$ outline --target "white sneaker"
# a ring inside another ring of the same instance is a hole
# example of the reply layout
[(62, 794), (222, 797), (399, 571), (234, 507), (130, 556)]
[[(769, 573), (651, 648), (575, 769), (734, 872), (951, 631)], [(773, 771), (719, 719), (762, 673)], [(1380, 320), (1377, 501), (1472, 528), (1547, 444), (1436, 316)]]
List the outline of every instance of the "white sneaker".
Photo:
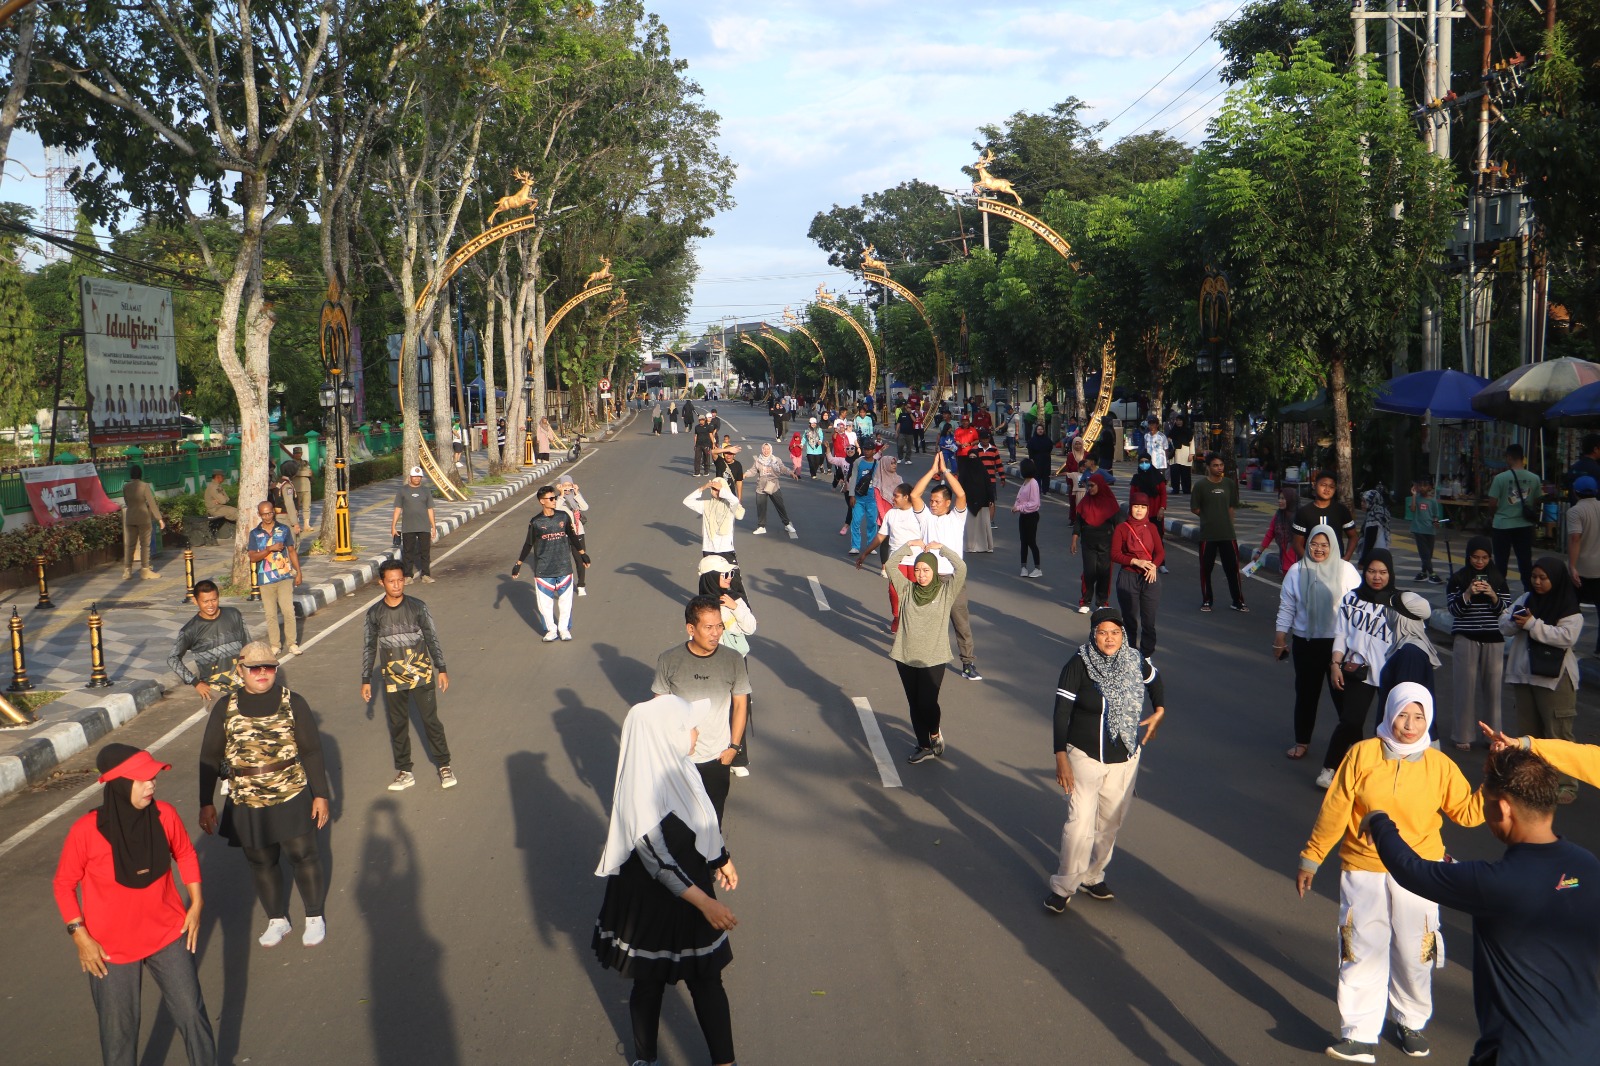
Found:
[(558, 636), (561, 641), (569, 641), (574, 640), (570, 630), (563, 628), (558, 631)]
[(749, 777), (749, 769), (746, 767), (731, 767), (731, 775), (738, 777)]
[(760, 526), (752, 531), (752, 535), (762, 535), (766, 534), (767, 530), (764, 526)]
[(1091, 614), (1091, 608), (1085, 604), (1080, 604), (1077, 609), (1078, 613), (1083, 614)]
[(577, 590), (577, 595), (580, 597), (587, 597), (587, 591), (586, 587), (579, 587)]
[(1320, 788), (1326, 789), (1332, 786), (1335, 771), (1329, 768), (1323, 768), (1316, 777), (1315, 781), (1315, 785)]
[(796, 533), (797, 531), (795, 527), (791, 524), (786, 524), (784, 528), (786, 532), (791, 533)]
[(560, 634), (555, 630), (550, 630), (542, 638), (543, 642), (554, 642), (560, 639)]
[(265, 948), (271, 948), (277, 946), (291, 932), (291, 923), (285, 918), (275, 918), (270, 920), (265, 932), (258, 939), (258, 943)]
[(1042, 578), (1043, 574), (1042, 570), (1036, 567), (1029, 572), (1027, 576), (1034, 579)]
[(302, 648), (296, 643), (291, 643), (287, 649), (289, 654), (298, 655), (302, 654)]
[(1029, 577), (1029, 571), (1027, 567), (1023, 567), (1020, 572), (1020, 576), (1024, 578)]
[(326, 937), (326, 926), (324, 917), (307, 917), (302, 936), (302, 945), (307, 948), (315, 947), (323, 943)]

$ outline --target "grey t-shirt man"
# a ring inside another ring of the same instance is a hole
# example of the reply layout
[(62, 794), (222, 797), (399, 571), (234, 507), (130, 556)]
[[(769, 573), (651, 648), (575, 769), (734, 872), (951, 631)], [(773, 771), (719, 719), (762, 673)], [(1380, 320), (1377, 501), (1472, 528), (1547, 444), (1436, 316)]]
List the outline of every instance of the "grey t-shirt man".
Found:
[(696, 746), (690, 757), (696, 764), (717, 759), (731, 744), (731, 709), (734, 696), (751, 694), (745, 658), (728, 647), (719, 646), (712, 655), (703, 657), (692, 652), (687, 643), (682, 643), (662, 653), (658, 659), (652, 690), (655, 694), (674, 694), (693, 704), (709, 700), (709, 706), (695, 724), (699, 731)]
[(408, 483), (401, 486), (396, 497), (394, 507), (401, 511), (400, 533), (421, 533), (430, 532), (432, 528), (428, 513), (432, 505), (432, 487), (426, 483), (418, 486), (412, 486)]
[(1600, 499), (1591, 496), (1582, 498), (1569, 509), (1567, 516), (1567, 532), (1570, 544), (1572, 538), (1577, 538), (1576, 551), (1568, 552), (1569, 564), (1574, 564), (1575, 573), (1587, 583), (1591, 580), (1600, 581)]

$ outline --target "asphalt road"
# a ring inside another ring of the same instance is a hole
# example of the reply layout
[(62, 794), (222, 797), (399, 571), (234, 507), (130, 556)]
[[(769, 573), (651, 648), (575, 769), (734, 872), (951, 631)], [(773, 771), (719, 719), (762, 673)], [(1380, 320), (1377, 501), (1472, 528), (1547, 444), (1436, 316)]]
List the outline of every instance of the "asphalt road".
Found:
[[(750, 778), (735, 780), (726, 825), (742, 884), (727, 900), (740, 919), (728, 984), (741, 1063), (1280, 1063), (1313, 1060), (1334, 1025), (1336, 870), (1325, 868), (1311, 897), (1296, 899), (1291, 873), (1316, 811), (1315, 761), (1288, 763), (1290, 667), (1268, 658), (1276, 588), (1250, 583), (1251, 614), (1200, 614), (1193, 552), (1173, 550), (1156, 660), (1167, 675), (1169, 716), (1145, 758), (1136, 800), (1108, 875), (1116, 902), (1077, 898), (1063, 917), (1041, 909), (1065, 807), (1053, 780), (1049, 719), (1057, 672), (1087, 631), (1086, 619), (1062, 606), (1078, 590), (1063, 509), (1046, 504), (1044, 581), (1017, 577), (1014, 521), (1002, 508), (995, 555), (972, 558), (972, 616), (984, 682), (945, 680), (946, 758), (907, 767), (912, 738), (887, 648), (885, 583), (844, 556), (840, 498), (809, 479), (785, 489), (801, 536), (750, 537), (751, 515), (736, 542), (760, 628), (750, 654), (757, 706)], [(436, 554), (437, 585), (418, 587), (440, 625), (452, 686), (440, 702), (461, 787), (444, 793), (419, 756), (419, 787), (396, 795), (382, 714), (370, 718), (359, 701), (360, 619), (372, 590), (312, 618), (303, 655), (283, 672), (319, 714), (332, 782), (334, 822), (321, 838), (331, 873), (327, 944), (307, 951), (295, 935), (269, 952), (253, 942), (264, 924), (240, 855), (212, 837), (199, 840), (207, 898), (199, 971), (225, 1062), (383, 1064), (628, 1062), (627, 982), (597, 967), (588, 945), (603, 886), (592, 873), (603, 844), (621, 720), (629, 704), (647, 697), (656, 655), (682, 637), (681, 607), (696, 581), (699, 521), (678, 502), (691, 487), (687, 437), (654, 438), (639, 420), (572, 471), (591, 503), (591, 596), (576, 601), (573, 643), (539, 644), (531, 584), (508, 577), (534, 505), (529, 493)], [(0, 847), (53, 811), (66, 812), (0, 856), (0, 954), (11, 976), (0, 998), (0, 1049), (15, 1066), (98, 1061), (93, 1006), (50, 896), (50, 878), (69, 820), (96, 803), (87, 755), (57, 784), (0, 806)], [(190, 694), (149, 710), (114, 739), (144, 745), (168, 734), (158, 794), (195, 823), (198, 700)], [(1447, 913), (1448, 966), (1436, 974), (1432, 1036), (1438, 1061), (1464, 1062), (1473, 1039), (1467, 922)], [(705, 1062), (705, 1051), (685, 998), (668, 996), (662, 1062)], [(148, 986), (143, 1066), (186, 1061)], [(868, 700), (904, 787), (884, 787), (854, 700)], [(1557, 820), (1580, 843), (1600, 845), (1590, 794)], [(1445, 829), (1458, 857), (1498, 854), (1486, 830)], [(760, 433), (766, 413), (726, 404), (737, 430)], [(1332, 713), (1325, 706), (1313, 750), (1327, 741)], [(808, 578), (815, 576), (831, 609), (821, 612)]]

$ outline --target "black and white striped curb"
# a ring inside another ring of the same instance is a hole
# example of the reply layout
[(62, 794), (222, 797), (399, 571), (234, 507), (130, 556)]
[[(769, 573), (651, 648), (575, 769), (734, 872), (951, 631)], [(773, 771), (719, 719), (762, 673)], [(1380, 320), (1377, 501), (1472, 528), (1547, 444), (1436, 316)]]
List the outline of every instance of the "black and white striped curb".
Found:
[[(118, 690), (109, 694), (69, 692), (50, 706), (60, 715), (58, 704), (85, 701), (5, 755), (0, 755), (0, 797), (45, 780), (60, 763), (86, 749), (181, 685), (179, 678), (169, 673), (160, 681), (141, 680), (118, 686)], [(435, 525), (441, 538), (482, 517), (490, 509), (539, 482), (565, 462), (565, 458), (545, 462), (507, 477), (505, 483), (487, 492), (477, 492), (456, 511)], [(308, 617), (375, 580), (379, 565), (395, 553), (387, 551), (352, 565), (317, 585), (299, 591), (294, 599), (297, 616)]]

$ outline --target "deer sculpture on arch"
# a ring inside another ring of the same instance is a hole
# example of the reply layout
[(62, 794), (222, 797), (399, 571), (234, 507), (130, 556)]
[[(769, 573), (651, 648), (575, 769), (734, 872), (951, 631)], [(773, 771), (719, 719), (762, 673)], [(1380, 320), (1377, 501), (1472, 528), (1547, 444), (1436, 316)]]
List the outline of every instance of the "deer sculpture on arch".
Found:
[(585, 290), (599, 283), (609, 280), (613, 277), (611, 273), (611, 260), (605, 256), (600, 256), (601, 269), (588, 275), (584, 285)]
[(1012, 196), (1019, 208), (1022, 204), (1022, 199), (1009, 180), (993, 177), (987, 169), (994, 161), (993, 149), (985, 149), (982, 156), (974, 165), (979, 179), (972, 186), (973, 193), (980, 195), (986, 192), (995, 194), (995, 198), (1002, 194)]
[(516, 192), (498, 199), (495, 208), (490, 214), (485, 224), (486, 228), (492, 225), (496, 215), (502, 212), (510, 212), (526, 207), (531, 211), (536, 210), (539, 202), (532, 189), (533, 178), (531, 174), (520, 169), (513, 169), (513, 177), (522, 184)]
[(871, 272), (887, 276), (888, 272), (886, 264), (883, 260), (876, 258), (876, 251), (875, 244), (868, 244), (861, 254), (861, 268), (863, 272)]

